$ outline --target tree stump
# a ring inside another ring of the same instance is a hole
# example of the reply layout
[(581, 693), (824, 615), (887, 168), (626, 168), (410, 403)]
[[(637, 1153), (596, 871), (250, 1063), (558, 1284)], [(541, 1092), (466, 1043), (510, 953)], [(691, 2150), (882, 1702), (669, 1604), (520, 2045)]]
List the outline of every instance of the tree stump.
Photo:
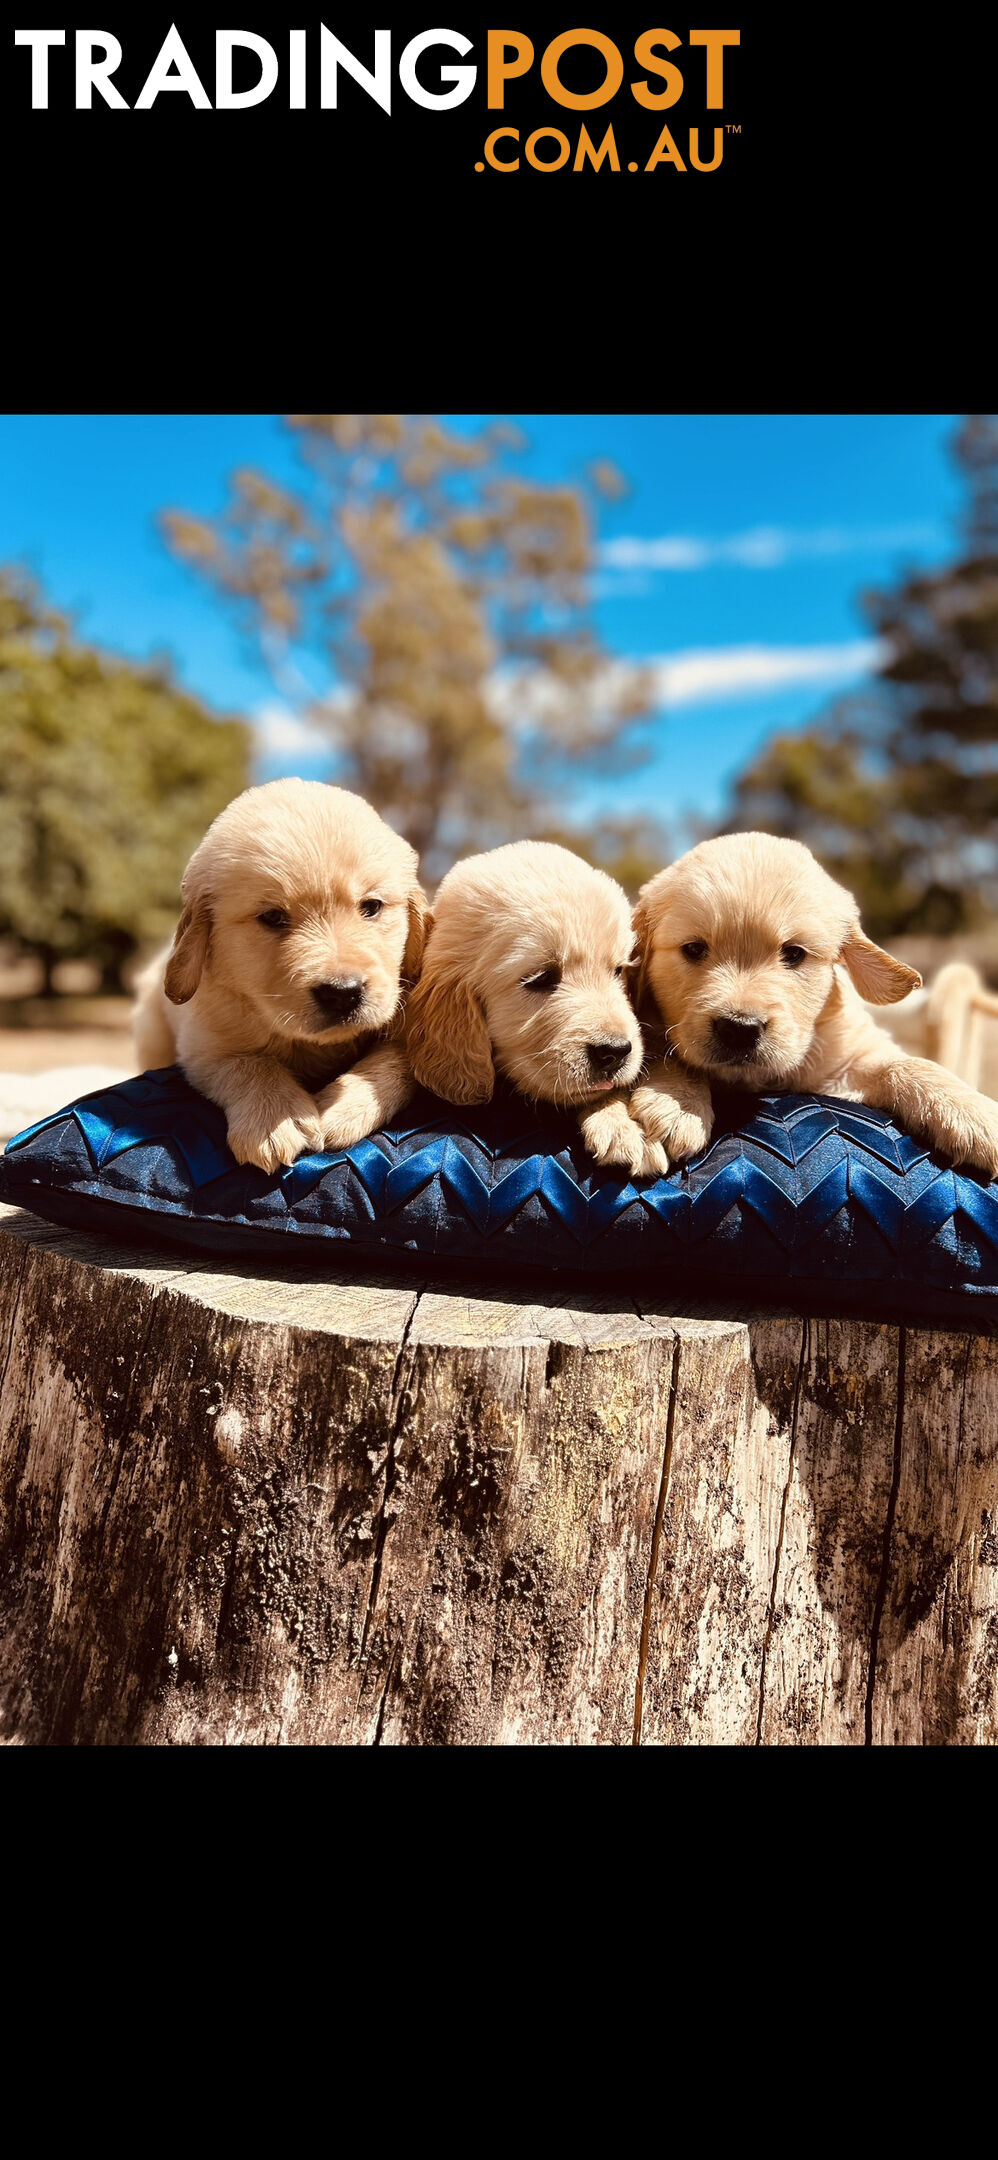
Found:
[(0, 1731), (9, 1744), (994, 1744), (998, 1733), (998, 1343), (980, 1335), (745, 1310), (670, 1311), (641, 1296), (499, 1291), (348, 1273), (281, 1273), (110, 1246), (0, 1208)]

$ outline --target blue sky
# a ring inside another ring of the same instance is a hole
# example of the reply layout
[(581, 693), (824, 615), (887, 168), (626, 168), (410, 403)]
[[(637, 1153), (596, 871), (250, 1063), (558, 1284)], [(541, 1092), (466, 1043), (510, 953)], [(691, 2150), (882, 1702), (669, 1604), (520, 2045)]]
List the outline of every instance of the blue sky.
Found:
[[(598, 800), (608, 809), (655, 806), (668, 824), (719, 814), (732, 777), (773, 730), (807, 722), (832, 694), (861, 679), (870, 660), (869, 634), (856, 602), (861, 588), (892, 578), (902, 565), (932, 565), (952, 552), (961, 491), (946, 451), (953, 415), (605, 415), (513, 415), (531, 440), (523, 464), (540, 479), (578, 478), (593, 457), (612, 457), (632, 483), (629, 497), (606, 508), (596, 614), (603, 639), (620, 656), (655, 662), (664, 704), (655, 726), (653, 766), (599, 784)], [(298, 471), (295, 446), (274, 415), (0, 415), (0, 561), (20, 560), (37, 572), (54, 602), (75, 612), (81, 635), (134, 658), (168, 650), (182, 682), (219, 711), (240, 711), (258, 721), (261, 774), (316, 769), (309, 739), (224, 611), (167, 552), (156, 533), (155, 513), (168, 506), (209, 513), (221, 506), (229, 471), (253, 463), (288, 481)], [(451, 425), (471, 426), (479, 416), (450, 416)], [(579, 808), (596, 803), (595, 790), (582, 791)]]

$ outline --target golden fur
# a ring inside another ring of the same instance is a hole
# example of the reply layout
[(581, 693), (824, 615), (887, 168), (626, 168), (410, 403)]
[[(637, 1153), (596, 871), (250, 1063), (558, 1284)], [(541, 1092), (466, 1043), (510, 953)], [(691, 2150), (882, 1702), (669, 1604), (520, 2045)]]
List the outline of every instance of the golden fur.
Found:
[(415, 1076), (425, 1086), (455, 1104), (482, 1103), (492, 1096), (497, 1068), (526, 1096), (579, 1107), (598, 1104), (638, 1074), (642, 1056), (641, 1034), (627, 996), (626, 972), (634, 941), (626, 895), (612, 879), (560, 846), (527, 840), (461, 861), (446, 875), (437, 894), (422, 976), (408, 1003), (406, 1023), (409, 1055)]
[[(704, 842), (644, 886), (634, 916), (638, 950), (635, 1000), (640, 1017), (650, 1010), (666, 1024), (667, 1052), (628, 1099), (634, 1121), (677, 1159), (707, 1143), (712, 1125), (709, 1078), (754, 1091), (813, 1091), (856, 1099), (891, 1112), (903, 1128), (924, 1137), (956, 1162), (998, 1174), (998, 1105), (934, 1062), (907, 1054), (865, 1007), (895, 1003), (920, 984), (919, 975), (874, 944), (862, 931), (854, 898), (824, 872), (806, 847), (795, 841), (746, 832)], [(747, 1040), (737, 1045), (729, 1037), (741, 1029)]]
[[(139, 977), (134, 1023), (138, 1055), (145, 1066), (178, 1060), (192, 1084), (226, 1110), (229, 1146), (238, 1160), (272, 1171), (305, 1151), (346, 1147), (384, 1122), (407, 1102), (413, 1087), (401, 1037), (403, 988), (418, 975), (428, 919), (414, 852), (359, 796), (322, 783), (288, 779), (249, 789), (222, 811), (192, 856), (182, 882), (183, 912), (171, 945)], [(359, 1001), (347, 1018), (331, 1018), (315, 989)], [(268, 926), (259, 920), (268, 913), (283, 919)]]

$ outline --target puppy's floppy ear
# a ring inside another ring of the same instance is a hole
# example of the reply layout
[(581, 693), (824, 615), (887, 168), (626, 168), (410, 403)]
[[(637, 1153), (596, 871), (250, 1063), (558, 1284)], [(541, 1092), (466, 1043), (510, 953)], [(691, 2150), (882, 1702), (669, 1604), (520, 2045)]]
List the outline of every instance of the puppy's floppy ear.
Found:
[(635, 951), (628, 971), (628, 983), (632, 1005), (639, 1019), (653, 1020), (659, 1018), (658, 1008), (648, 977), (648, 971), (652, 947), (653, 915), (647, 896), (649, 889), (647, 885), (639, 895), (632, 918), (636, 941)]
[(410, 1065), (419, 1084), (455, 1104), (473, 1105), (490, 1101), (494, 1090), (494, 1069), (489, 1032), (481, 1002), (468, 982), (454, 973), (445, 974), (434, 969), (431, 945), (428, 963), (406, 1006), (406, 1041)]
[(894, 1003), (921, 986), (922, 979), (918, 971), (897, 960), (870, 940), (855, 920), (848, 930), (839, 955), (860, 995), (870, 1003), (881, 1005)]
[(408, 908), (408, 930), (401, 971), (405, 983), (414, 984), (418, 979), (421, 972), (425, 943), (432, 925), (433, 917), (425, 895), (417, 884), (409, 893)]
[(211, 916), (207, 901), (202, 898), (185, 906), (176, 930), (164, 977), (165, 994), (171, 1002), (178, 1005), (189, 1001), (197, 989), (207, 956), (211, 933)]

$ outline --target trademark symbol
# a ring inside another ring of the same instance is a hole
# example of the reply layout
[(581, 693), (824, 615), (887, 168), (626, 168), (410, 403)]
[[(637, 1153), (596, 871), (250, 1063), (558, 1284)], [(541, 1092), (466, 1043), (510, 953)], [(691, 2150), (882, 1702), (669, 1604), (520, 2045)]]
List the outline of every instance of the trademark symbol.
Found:
[(726, 124), (726, 132), (729, 134), (741, 134), (741, 124)]

